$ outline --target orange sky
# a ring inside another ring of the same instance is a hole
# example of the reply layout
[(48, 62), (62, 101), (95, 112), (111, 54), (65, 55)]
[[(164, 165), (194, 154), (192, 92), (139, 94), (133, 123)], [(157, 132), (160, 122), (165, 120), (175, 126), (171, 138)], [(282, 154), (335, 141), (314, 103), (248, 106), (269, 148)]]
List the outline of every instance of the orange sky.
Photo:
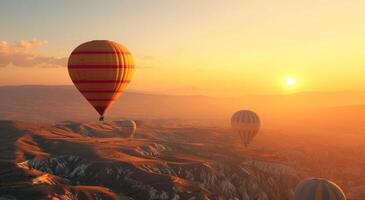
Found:
[[(365, 44), (365, 2), (358, 0), (338, 1), (321, 0), (293, 1), (285, 0), (273, 1), (269, 0), (251, 1), (194, 1), (157, 1), (144, 3), (112, 1), (105, 3), (96, 1), (86, 5), (83, 1), (62, 3), (54, 2), (31, 2), (21, 3), (14, 1), (4, 3), (0, 9), (0, 22), (5, 28), (0, 39), (0, 85), (37, 84), (71, 84), (64, 64), (70, 52), (79, 44), (92, 39), (109, 39), (118, 41), (128, 47), (135, 57), (137, 67), (134, 78), (128, 89), (158, 93), (183, 94), (198, 94), (216, 96), (238, 96), (244, 94), (276, 94), (309, 91), (363, 90), (365, 86), (365, 52), (363, 48)], [(296, 78), (296, 84), (289, 87), (285, 81), (290, 77)], [(71, 17), (68, 12), (76, 13)]]

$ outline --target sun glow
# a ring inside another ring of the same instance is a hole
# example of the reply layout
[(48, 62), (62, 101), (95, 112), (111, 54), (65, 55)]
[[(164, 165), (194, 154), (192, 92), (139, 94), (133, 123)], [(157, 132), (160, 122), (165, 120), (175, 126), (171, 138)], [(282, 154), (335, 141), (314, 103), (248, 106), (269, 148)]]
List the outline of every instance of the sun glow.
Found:
[(286, 84), (289, 86), (294, 86), (296, 83), (296, 79), (294, 77), (290, 77), (286, 80)]

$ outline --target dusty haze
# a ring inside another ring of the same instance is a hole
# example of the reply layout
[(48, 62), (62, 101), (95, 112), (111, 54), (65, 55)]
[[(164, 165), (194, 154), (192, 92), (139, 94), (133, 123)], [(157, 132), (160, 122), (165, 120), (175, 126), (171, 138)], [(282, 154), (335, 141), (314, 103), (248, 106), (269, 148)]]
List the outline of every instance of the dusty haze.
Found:
[[(106, 116), (107, 121), (103, 124), (97, 122), (97, 113), (72, 86), (2, 86), (0, 90), (0, 121), (3, 146), (1, 152), (2, 166), (9, 166), (0, 170), (0, 176), (5, 180), (10, 176), (14, 182), (4, 190), (16, 197), (20, 190), (26, 194), (30, 191), (42, 197), (44, 191), (36, 185), (46, 185), (50, 194), (59, 197), (63, 195), (80, 199), (90, 199), (90, 193), (104, 199), (137, 198), (149, 199), (154, 195), (168, 199), (177, 195), (183, 198), (194, 197), (216, 199), (240, 198), (245, 199), (257, 198), (282, 200), (291, 198), (295, 186), (301, 179), (311, 177), (324, 177), (334, 181), (342, 187), (350, 200), (361, 200), (365, 198), (365, 150), (363, 146), (365, 142), (365, 92), (302, 93), (287, 95), (251, 95), (234, 98), (218, 98), (202, 96), (174, 96), (128, 92), (123, 95)], [(238, 142), (238, 138), (229, 127), (229, 122), (232, 112), (242, 108), (255, 110), (262, 119), (263, 128), (248, 149), (243, 149)], [(135, 119), (138, 127), (134, 140), (117, 135), (118, 126), (113, 121), (123, 118)], [(125, 179), (114, 179), (126, 173), (133, 174)], [(84, 175), (101, 171), (98, 176)], [(156, 186), (152, 180), (165, 182)], [(100, 183), (99, 175), (108, 181)], [(23, 186), (16, 185), (20, 181), (24, 181)], [(28, 178), (23, 178), (23, 173), (28, 174)], [(182, 190), (176, 191), (177, 186)]]
[[(233, 98), (219, 98), (204, 96), (181, 96), (150, 94), (131, 92), (127, 92), (112, 106), (105, 119), (113, 120), (122, 118), (143, 119), (176, 119), (213, 126), (228, 127), (232, 113), (240, 109), (251, 109), (256, 111), (262, 119), (264, 128), (280, 129), (286, 127), (298, 127), (311, 129), (318, 128), (332, 129), (337, 128), (344, 130), (358, 131), (365, 126), (365, 92), (306, 92), (287, 95), (250, 95)], [(95, 121), (98, 117), (96, 112), (73, 86), (1, 86), (0, 91), (0, 119), (21, 120), (33, 122), (58, 122), (67, 120), (82, 121)]]

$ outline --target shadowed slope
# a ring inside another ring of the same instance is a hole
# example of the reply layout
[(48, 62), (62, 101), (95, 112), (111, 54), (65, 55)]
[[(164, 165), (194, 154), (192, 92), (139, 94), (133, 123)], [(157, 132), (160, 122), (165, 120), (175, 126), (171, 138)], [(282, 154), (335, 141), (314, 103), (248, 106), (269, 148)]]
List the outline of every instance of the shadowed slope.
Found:
[[(1, 176), (5, 177), (12, 176), (21, 177), (0, 186), (7, 192), (0, 192), (0, 196), (7, 194), (23, 200), (25, 194), (36, 193), (44, 198), (51, 197), (77, 199), (121, 199), (125, 198), (140, 199), (188, 199), (194, 197), (198, 199), (230, 199), (234, 198), (289, 199), (291, 195), (286, 188), (293, 188), (298, 179), (295, 171), (285, 170), (285, 166), (276, 165), (273, 158), (262, 157), (262, 169), (258, 168), (256, 163), (252, 163), (252, 158), (245, 156), (245, 152), (238, 146), (232, 145), (232, 137), (227, 135), (224, 130), (212, 129), (184, 128), (172, 128), (141, 126), (134, 139), (119, 136), (120, 127), (114, 122), (100, 124), (96, 123), (81, 124), (72, 122), (64, 122), (53, 126), (49, 125), (37, 126), (30, 124), (15, 125), (8, 121), (1, 121), (3, 131), (8, 132), (9, 137), (2, 142), (9, 144), (6, 153), (16, 152), (11, 159), (6, 160), (8, 167), (2, 169)], [(22, 194), (17, 193), (19, 187), (25, 188)], [(270, 178), (273, 182), (267, 182), (266, 178)], [(20, 181), (23, 185), (17, 186)], [(275, 172), (281, 170), (280, 174)]]

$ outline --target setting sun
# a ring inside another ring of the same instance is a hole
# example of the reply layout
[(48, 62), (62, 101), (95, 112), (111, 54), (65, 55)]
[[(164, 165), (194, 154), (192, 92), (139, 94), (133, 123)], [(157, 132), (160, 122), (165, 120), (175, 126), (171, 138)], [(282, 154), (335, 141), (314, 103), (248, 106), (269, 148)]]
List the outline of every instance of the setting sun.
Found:
[(289, 77), (286, 82), (286, 83), (288, 86), (292, 86), (296, 84), (296, 79), (292, 77)]

